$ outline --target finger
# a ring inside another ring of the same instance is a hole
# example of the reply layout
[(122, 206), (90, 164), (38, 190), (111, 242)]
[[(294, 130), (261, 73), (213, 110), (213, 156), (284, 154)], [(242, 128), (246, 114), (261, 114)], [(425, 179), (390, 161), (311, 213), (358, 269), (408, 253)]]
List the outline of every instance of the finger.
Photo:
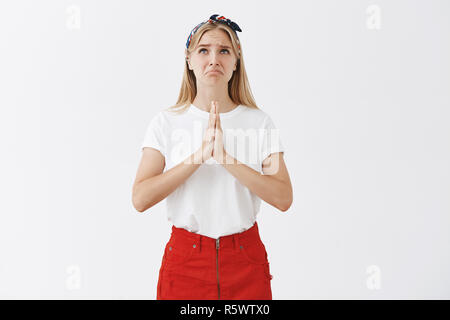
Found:
[(220, 115), (221, 114), (217, 113), (217, 117), (215, 127), (219, 129), (223, 129), (221, 127)]
[(215, 104), (213, 106), (214, 120), (214, 129), (216, 126), (215, 121), (217, 117), (217, 108)]
[(215, 111), (216, 118), (215, 121), (216, 119), (215, 124), (216, 129), (218, 125), (217, 124), (218, 119), (220, 119), (219, 113), (219, 109), (218, 102), (216, 101), (214, 101)]
[(213, 123), (214, 117), (213, 119), (213, 115), (210, 111), (208, 123), (208, 128), (211, 128)]
[(211, 141), (215, 133), (215, 118), (214, 113), (210, 112), (209, 120), (208, 121), (208, 125), (206, 129), (206, 135), (205, 137), (206, 141)]
[(219, 129), (220, 127), (220, 116), (217, 116), (215, 120), (215, 129)]
[(215, 128), (216, 126), (216, 117), (217, 119), (216, 112), (216, 107), (213, 101), (211, 101), (211, 111), (213, 115), (213, 126), (211, 127)]
[(211, 106), (209, 114), (209, 118), (208, 127), (211, 128), (215, 128), (216, 117), (215, 114), (213, 106)]
[(212, 112), (209, 123), (209, 128), (215, 128), (216, 126), (216, 115), (213, 113)]
[(209, 142), (213, 141), (215, 136), (215, 130), (217, 129), (213, 128), (208, 128), (207, 131), (207, 135), (206, 140)]
[(220, 122), (220, 118), (217, 122), (215, 129), (216, 130), (222, 131), (221, 125)]

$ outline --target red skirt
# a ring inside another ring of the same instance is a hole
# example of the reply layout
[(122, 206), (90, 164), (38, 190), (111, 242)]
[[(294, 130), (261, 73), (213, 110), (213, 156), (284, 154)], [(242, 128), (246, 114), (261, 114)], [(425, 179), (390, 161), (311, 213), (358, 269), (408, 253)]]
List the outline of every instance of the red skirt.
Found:
[(171, 236), (166, 245), (160, 269), (157, 290), (157, 300), (214, 300), (218, 299), (231, 300), (272, 300), (271, 283), (272, 275), (270, 274), (268, 258), (265, 247), (260, 238), (257, 222), (251, 228), (243, 232), (221, 237), (216, 239), (190, 232), (184, 229), (173, 226)]

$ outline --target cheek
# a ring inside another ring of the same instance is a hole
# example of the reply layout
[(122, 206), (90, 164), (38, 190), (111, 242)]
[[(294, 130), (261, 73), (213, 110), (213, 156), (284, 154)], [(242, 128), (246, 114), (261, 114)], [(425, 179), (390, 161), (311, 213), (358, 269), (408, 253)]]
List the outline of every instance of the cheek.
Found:
[(197, 57), (193, 62), (195, 67), (196, 66), (198, 68), (203, 68), (208, 65), (208, 61), (207, 59), (203, 57), (204, 58), (200, 57)]
[(232, 61), (228, 64), (228, 68), (232, 74), (235, 64), (236, 63)]

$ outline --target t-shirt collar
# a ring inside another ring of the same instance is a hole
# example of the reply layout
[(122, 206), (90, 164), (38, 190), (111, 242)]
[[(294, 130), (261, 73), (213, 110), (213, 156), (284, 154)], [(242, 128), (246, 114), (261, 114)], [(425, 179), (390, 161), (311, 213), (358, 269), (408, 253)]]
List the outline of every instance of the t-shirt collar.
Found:
[[(205, 118), (209, 118), (209, 112), (203, 110), (193, 104), (192, 103), (187, 111), (191, 113), (199, 116)], [(241, 111), (244, 107), (242, 105), (238, 105), (238, 106), (231, 110), (227, 112), (223, 113), (219, 113), (221, 119), (224, 119), (229, 118), (235, 115)]]

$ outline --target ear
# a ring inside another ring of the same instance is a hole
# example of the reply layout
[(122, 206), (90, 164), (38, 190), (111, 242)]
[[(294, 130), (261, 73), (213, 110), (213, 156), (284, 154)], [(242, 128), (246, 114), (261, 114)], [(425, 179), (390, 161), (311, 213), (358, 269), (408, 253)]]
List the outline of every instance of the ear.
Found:
[(189, 70), (192, 70), (192, 68), (189, 61), (189, 57), (186, 57), (186, 62), (187, 60)]

